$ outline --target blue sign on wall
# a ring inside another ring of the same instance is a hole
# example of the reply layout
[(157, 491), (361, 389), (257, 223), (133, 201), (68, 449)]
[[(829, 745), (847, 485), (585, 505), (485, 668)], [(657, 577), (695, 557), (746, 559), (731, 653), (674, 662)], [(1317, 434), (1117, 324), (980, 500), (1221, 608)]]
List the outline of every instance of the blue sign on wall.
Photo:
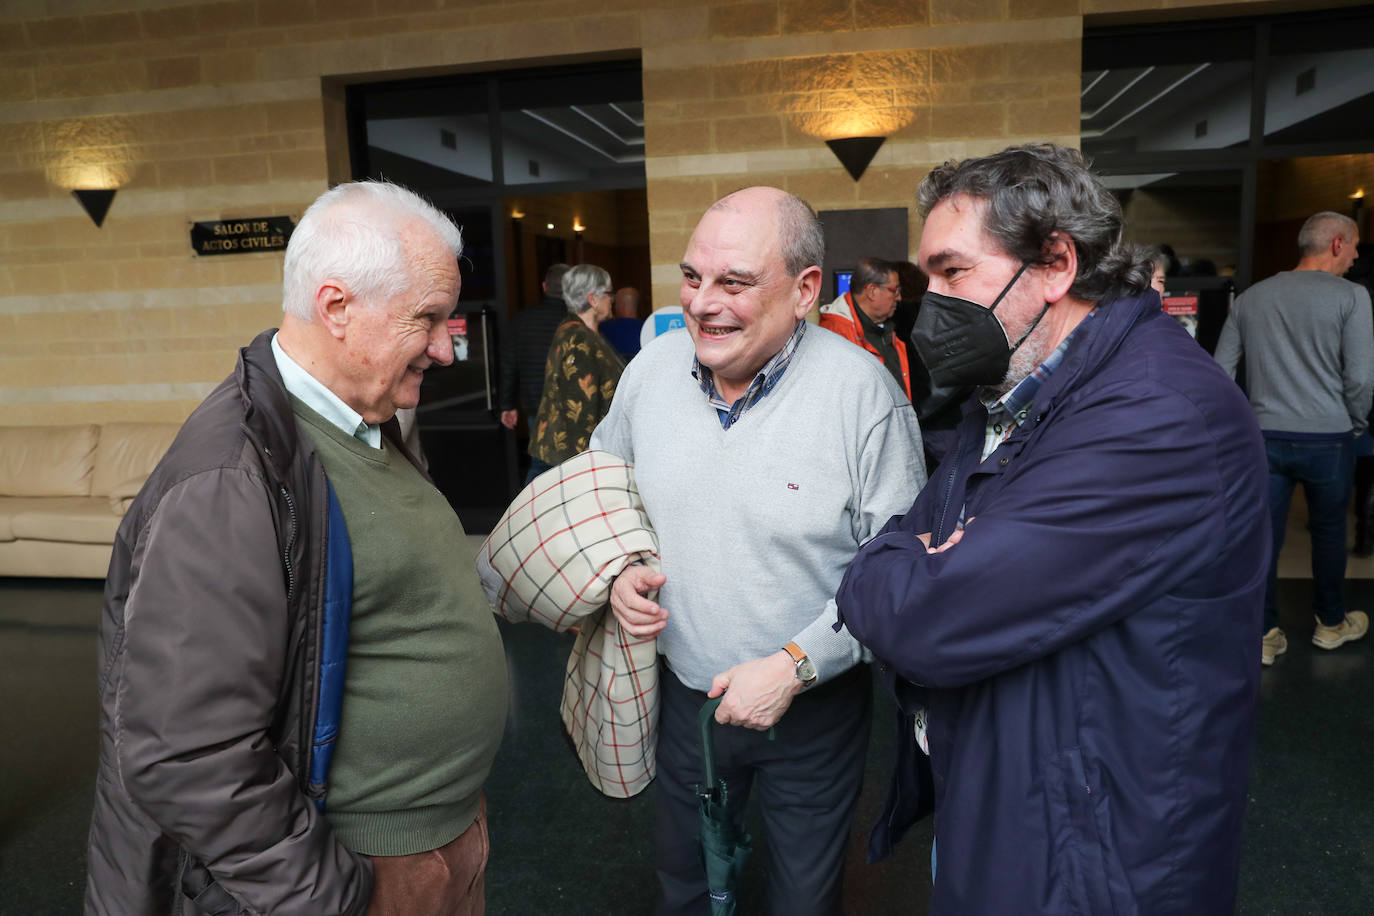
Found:
[(655, 336), (663, 334), (670, 330), (685, 326), (684, 316), (679, 312), (676, 314), (665, 314), (661, 311), (655, 314)]
[(682, 308), (678, 306), (670, 306), (653, 312), (649, 319), (645, 321), (641, 331), (641, 345), (645, 346), (654, 338), (675, 329), (685, 326)]
[(841, 296), (850, 291), (853, 270), (835, 270), (834, 275), (836, 294), (836, 298)]

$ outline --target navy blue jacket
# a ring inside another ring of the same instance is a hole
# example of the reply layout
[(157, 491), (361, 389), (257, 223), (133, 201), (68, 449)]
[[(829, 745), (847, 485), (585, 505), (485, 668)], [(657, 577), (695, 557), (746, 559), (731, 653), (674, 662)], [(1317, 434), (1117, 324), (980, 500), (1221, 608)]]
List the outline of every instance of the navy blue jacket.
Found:
[[(879, 671), (906, 716), (918, 703), (927, 706), (939, 859), (932, 914), (1207, 914), (1232, 912), (1258, 683), (1262, 598), (1270, 550), (1266, 463), (1260, 434), (1240, 390), (1147, 292), (1106, 304), (1078, 332), (1063, 361), (1034, 399), (1025, 422), (985, 460), (980, 460), (987, 412), (972, 400), (954, 448), (906, 515), (895, 518), (858, 553), (837, 594), (842, 619), (879, 660)], [(871, 852), (885, 855), (917, 813), (919, 749), (906, 739)], [(962, 541), (943, 554), (929, 555), (917, 535), (942, 544), (954, 529), (962, 506), (970, 519)]]

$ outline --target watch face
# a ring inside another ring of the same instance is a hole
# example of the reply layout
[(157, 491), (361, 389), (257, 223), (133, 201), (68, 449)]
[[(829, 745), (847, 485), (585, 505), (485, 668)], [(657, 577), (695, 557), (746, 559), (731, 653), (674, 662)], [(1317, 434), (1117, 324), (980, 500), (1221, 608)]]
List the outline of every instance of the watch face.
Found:
[(816, 670), (811, 660), (807, 657), (797, 662), (796, 667), (797, 674), (804, 684), (808, 684), (816, 679)]

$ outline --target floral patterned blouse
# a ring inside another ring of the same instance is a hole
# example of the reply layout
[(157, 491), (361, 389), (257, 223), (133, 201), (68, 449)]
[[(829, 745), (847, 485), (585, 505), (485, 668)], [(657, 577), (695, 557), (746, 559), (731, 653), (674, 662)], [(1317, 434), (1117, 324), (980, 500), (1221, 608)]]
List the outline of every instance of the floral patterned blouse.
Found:
[(593, 430), (608, 411), (625, 363), (609, 342), (578, 318), (572, 317), (557, 328), (551, 343), (545, 370), (545, 383), (537, 415), (535, 434), (530, 446), (530, 454), (554, 466), (586, 449)]

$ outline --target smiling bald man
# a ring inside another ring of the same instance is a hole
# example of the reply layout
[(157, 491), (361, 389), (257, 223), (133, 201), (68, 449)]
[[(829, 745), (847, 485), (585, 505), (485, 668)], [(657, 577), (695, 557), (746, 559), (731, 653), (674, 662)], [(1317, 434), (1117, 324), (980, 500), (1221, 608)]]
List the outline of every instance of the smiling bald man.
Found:
[[(707, 698), (725, 695), (717, 713), (717, 766), (739, 808), (756, 793), (768, 833), (769, 903), (772, 913), (831, 914), (840, 912), (843, 855), (860, 786), (870, 720), (870, 679), (858, 643), (836, 623), (834, 592), (857, 549), (925, 483), (919, 427), (905, 395), (879, 361), (833, 334), (808, 329), (804, 317), (819, 297), (824, 243), (817, 214), (802, 200), (776, 188), (737, 191), (711, 206), (696, 227), (682, 261), (681, 299), (687, 328), (655, 338), (628, 366), (610, 410), (590, 443), (633, 462), (639, 491), (660, 543), (662, 574), (631, 566), (615, 581), (611, 606), (625, 630), (636, 637), (657, 637), (661, 659), (662, 710), (657, 759), (656, 865), (661, 885), (660, 914), (705, 912), (707, 890), (698, 847), (696, 786), (702, 782), (697, 713)], [(763, 732), (776, 724), (775, 741)]]

